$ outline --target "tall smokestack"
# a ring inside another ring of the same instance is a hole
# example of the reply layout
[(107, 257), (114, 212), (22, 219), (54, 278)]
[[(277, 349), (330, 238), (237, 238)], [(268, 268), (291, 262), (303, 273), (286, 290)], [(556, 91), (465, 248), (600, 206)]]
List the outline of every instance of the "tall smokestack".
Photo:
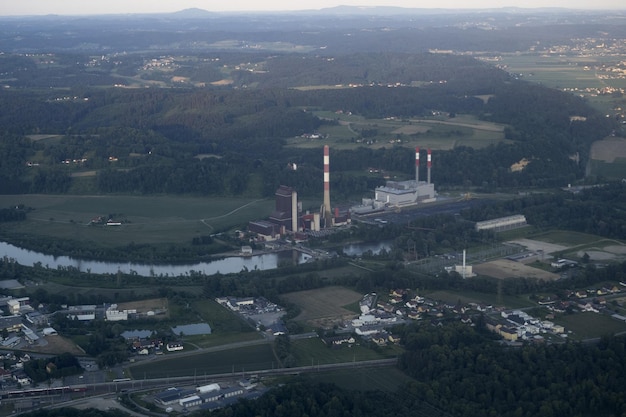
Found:
[(431, 169), (432, 163), (431, 156), (431, 152), (430, 147), (427, 151), (427, 183), (430, 184), (431, 182)]
[(291, 199), (292, 197), (291, 206), (291, 216), (292, 222), (291, 229), (292, 227), (292, 232), (295, 233), (298, 231), (298, 208), (297, 197), (297, 193), (294, 189), (294, 191), (292, 191)]
[(324, 149), (324, 155), (323, 159), (324, 167), (324, 199), (323, 203), (324, 207), (324, 213), (326, 226), (331, 226), (331, 217), (330, 194), (330, 190), (329, 177), (330, 173), (329, 168), (329, 146), (325, 144)]
[(419, 160), (420, 156), (419, 151), (420, 153), (419, 147), (416, 147), (415, 150), (415, 178), (417, 183), (419, 183), (419, 168), (420, 162)]

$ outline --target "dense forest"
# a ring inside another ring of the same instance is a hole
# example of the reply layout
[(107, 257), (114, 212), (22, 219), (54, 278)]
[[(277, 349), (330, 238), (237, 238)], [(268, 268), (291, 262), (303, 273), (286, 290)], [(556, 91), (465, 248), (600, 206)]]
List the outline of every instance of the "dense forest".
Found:
[[(318, 118), (310, 110), (345, 111), (371, 119), (422, 117), (436, 110), (454, 114), (463, 113), (509, 126), (505, 132), (507, 141), (480, 150), (461, 146), (448, 151), (436, 151), (437, 170), (433, 177), (439, 189), (450, 187), (479, 187), (486, 191), (507, 187), (534, 187), (563, 186), (582, 178), (591, 143), (609, 134), (615, 123), (597, 114), (579, 97), (509, 78), (507, 73), (467, 57), (435, 54), (404, 55), (388, 54), (356, 54), (329, 61), (310, 56), (284, 55), (270, 61), (271, 71), (244, 75), (258, 87), (245, 89), (198, 88), (160, 89), (97, 89), (76, 86), (62, 99), (49, 91), (0, 90), (1, 123), (0, 144), (4, 157), (0, 164), (0, 193), (64, 193), (68, 192), (152, 194), (156, 193), (229, 196), (271, 196), (279, 184), (290, 184), (304, 197), (319, 194), (321, 171), (320, 149), (300, 149), (286, 146), (286, 139), (315, 131), (320, 127), (337, 121)], [(408, 177), (412, 162), (412, 149), (391, 146), (375, 149), (365, 147), (333, 151), (332, 190), (342, 199), (354, 198), (374, 189), (383, 180), (366, 175), (368, 166), (390, 171), (405, 166)], [(368, 82), (359, 88), (300, 90), (277, 88), (277, 82), (303, 83)], [(524, 158), (531, 162), (522, 172), (512, 172), (508, 167)], [(59, 135), (49, 140), (29, 140), (24, 135)], [(95, 170), (95, 177), (72, 178), (73, 173)], [(287, 169), (287, 162), (298, 162), (298, 172)], [(426, 82), (419, 88), (402, 83), (413, 81)], [(285, 74), (297, 74), (300, 80), (290, 78)], [(391, 89), (385, 83), (401, 83)], [(486, 102), (477, 95), (490, 96)]]

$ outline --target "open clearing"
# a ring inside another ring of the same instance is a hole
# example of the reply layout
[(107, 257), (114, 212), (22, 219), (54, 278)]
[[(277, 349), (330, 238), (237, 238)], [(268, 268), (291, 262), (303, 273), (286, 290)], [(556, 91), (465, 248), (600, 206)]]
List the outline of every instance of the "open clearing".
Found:
[(301, 312), (294, 320), (306, 322), (315, 327), (322, 327), (327, 328), (344, 321), (355, 317), (356, 313), (345, 308), (348, 305), (358, 301), (363, 297), (363, 294), (341, 287), (328, 287), (318, 289), (296, 292), (283, 295), (282, 297), (289, 302), (295, 304), (301, 308)]
[(78, 356), (85, 354), (76, 344), (69, 339), (59, 335), (54, 335), (50, 336), (44, 336), (46, 344), (42, 346), (40, 345), (30, 345), (27, 350), (38, 353), (55, 355), (59, 355), (66, 352)]
[(549, 280), (555, 280), (559, 278), (558, 274), (553, 273), (532, 267), (519, 262), (504, 259), (500, 259), (473, 266), (473, 271), (478, 274), (500, 279), (517, 278), (525, 277), (530, 278), (535, 278), (548, 281)]
[(561, 252), (568, 249), (568, 246), (561, 245), (537, 240), (527, 239), (516, 239), (507, 243), (512, 243), (520, 245), (526, 247), (530, 251), (536, 252), (538, 251), (542, 251), (546, 254)]
[(591, 159), (598, 160), (605, 162), (612, 163), (618, 158), (626, 158), (626, 139), (622, 138), (612, 137), (603, 140), (594, 142), (591, 148)]
[[(324, 142), (335, 149), (352, 149), (359, 146), (367, 146), (373, 148), (387, 147), (391, 144), (395, 146), (413, 147), (417, 146), (428, 147), (434, 150), (448, 150), (461, 145), (476, 148), (482, 148), (505, 140), (504, 125), (481, 120), (474, 116), (462, 114), (451, 117), (444, 115), (406, 119), (402, 119), (393, 117), (381, 119), (369, 119), (351, 114), (338, 114), (326, 111), (316, 111), (315, 114), (320, 118), (337, 121), (337, 125), (327, 125), (320, 128), (319, 133), (325, 136)], [(303, 148), (310, 148), (320, 146), (319, 139), (298, 137), (289, 139), (288, 145)]]

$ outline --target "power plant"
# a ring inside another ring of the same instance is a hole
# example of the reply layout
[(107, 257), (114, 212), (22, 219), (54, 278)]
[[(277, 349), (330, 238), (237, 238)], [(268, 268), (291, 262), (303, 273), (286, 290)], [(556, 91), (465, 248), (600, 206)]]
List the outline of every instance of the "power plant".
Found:
[(431, 150), (427, 148), (427, 182), (420, 181), (420, 147), (415, 147), (415, 179), (404, 181), (387, 181), (385, 185), (377, 187), (374, 191), (374, 198), (364, 198), (361, 205), (352, 207), (351, 211), (357, 214), (366, 214), (387, 209), (395, 209), (436, 201), (436, 194), (433, 183), (431, 181), (432, 157)]
[(420, 147), (415, 147), (415, 179), (403, 181), (387, 181), (385, 185), (376, 187), (374, 191), (374, 198), (363, 198), (361, 205), (352, 207), (348, 210), (340, 210), (338, 206), (332, 209), (330, 195), (330, 148), (327, 144), (323, 148), (323, 202), (318, 211), (309, 211), (303, 212), (302, 203), (298, 201), (298, 196), (296, 190), (289, 186), (281, 185), (275, 193), (275, 209), (267, 220), (258, 220), (249, 222), (248, 227), (249, 232), (255, 233), (263, 240), (274, 240), (287, 235), (291, 235), (296, 239), (303, 240), (310, 236), (320, 236), (328, 233), (332, 227), (344, 225), (350, 223), (350, 213), (365, 215), (381, 211), (413, 206), (420, 204), (432, 202), (436, 200), (434, 185), (431, 181), (432, 159), (431, 149), (427, 149), (427, 181), (420, 181)]
[(317, 236), (322, 235), (331, 227), (344, 225), (350, 222), (349, 210), (340, 210), (338, 206), (332, 209), (330, 199), (330, 153), (329, 146), (325, 145), (323, 149), (323, 203), (320, 208), (319, 212), (311, 211), (303, 212), (302, 203), (297, 200), (297, 192), (292, 187), (281, 185), (275, 193), (275, 209), (266, 220), (258, 220), (249, 222), (248, 231), (255, 233), (263, 240), (269, 241), (274, 240), (286, 235), (291, 235), (298, 239), (304, 240), (309, 235)]

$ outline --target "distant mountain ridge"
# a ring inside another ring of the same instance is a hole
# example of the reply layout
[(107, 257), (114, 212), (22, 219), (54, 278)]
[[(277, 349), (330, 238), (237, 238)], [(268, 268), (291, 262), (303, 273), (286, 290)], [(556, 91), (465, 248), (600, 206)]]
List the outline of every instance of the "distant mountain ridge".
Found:
[[(138, 16), (146, 16), (185, 19), (197, 19), (233, 15), (243, 16), (248, 15), (291, 15), (295, 16), (314, 15), (357, 16), (373, 16), (426, 15), (470, 14), (489, 13), (523, 14), (530, 13), (585, 12), (589, 13), (598, 12), (603, 10), (585, 10), (573, 8), (557, 7), (528, 8), (514, 7), (488, 8), (463, 8), (451, 9), (443, 8), (384, 6), (357, 6), (339, 5), (339, 6), (317, 9), (295, 10), (279, 10), (269, 11), (257, 10), (235, 11), (221, 11), (217, 12), (199, 8), (188, 8), (173, 12), (152, 13), (148, 12), (97, 14), (75, 15), (52, 14), (42, 15), (0, 16), (0, 19), (39, 18), (63, 18), (84, 16), (109, 18), (119, 16), (129, 17)], [(625, 7), (622, 11), (626, 11)]]

